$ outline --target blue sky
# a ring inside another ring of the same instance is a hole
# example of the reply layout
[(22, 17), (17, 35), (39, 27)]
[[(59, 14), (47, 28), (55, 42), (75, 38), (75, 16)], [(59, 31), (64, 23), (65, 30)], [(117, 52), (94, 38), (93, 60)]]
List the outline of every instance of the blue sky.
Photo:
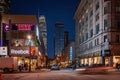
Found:
[(53, 43), (54, 27), (56, 26), (54, 26), (56, 22), (63, 22), (64, 24), (64, 28), (65, 26), (64, 30), (69, 32), (69, 40), (75, 40), (75, 24), (73, 18), (75, 11), (80, 0), (11, 0), (11, 14), (32, 14), (37, 16), (38, 18), (38, 12), (40, 16), (41, 15), (44, 15), (46, 18), (47, 27), (48, 39), (48, 55), (51, 59), (53, 56), (54, 51), (53, 48)]

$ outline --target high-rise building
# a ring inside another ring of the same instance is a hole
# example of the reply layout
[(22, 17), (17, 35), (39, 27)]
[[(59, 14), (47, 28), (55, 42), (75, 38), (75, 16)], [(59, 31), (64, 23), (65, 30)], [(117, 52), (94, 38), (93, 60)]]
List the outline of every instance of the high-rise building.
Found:
[(68, 45), (68, 40), (69, 34), (68, 36), (68, 31), (65, 31), (64, 34), (64, 47)]
[[(10, 0), (0, 0), (0, 25), (2, 20), (2, 16), (1, 15), (4, 14), (9, 14), (10, 12)], [(3, 37), (4, 35), (3, 34), (1, 25), (0, 26), (0, 46), (3, 46)]]
[(76, 44), (75, 42), (76, 48), (76, 54), (79, 58), (80, 64), (83, 65), (88, 65), (90, 66), (94, 64), (101, 65), (101, 64), (107, 66), (115, 66), (116, 63), (120, 63), (120, 4), (120, 0), (81, 0), (80, 4), (79, 4), (74, 16), (74, 17), (76, 24)]
[(60, 55), (64, 47), (64, 24), (61, 22), (56, 22), (55, 27), (55, 33), (54, 40), (55, 38), (54, 42), (55, 46), (54, 44), (55, 49), (54, 47), (55, 51), (55, 56)]
[(45, 48), (42, 50), (46, 50), (42, 52), (47, 56), (47, 28), (45, 16), (44, 17), (43, 15), (39, 17), (39, 21), (38, 25), (39, 23), (38, 29), (39, 27), (39, 37), (40, 41), (43, 46), (41, 47)]

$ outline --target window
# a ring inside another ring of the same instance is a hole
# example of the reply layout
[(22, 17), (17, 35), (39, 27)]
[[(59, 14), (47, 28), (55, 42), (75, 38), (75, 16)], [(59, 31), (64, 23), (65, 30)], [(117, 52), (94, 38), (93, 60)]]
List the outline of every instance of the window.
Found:
[(84, 42), (84, 36), (82, 36), (82, 42)]
[(86, 18), (86, 23), (88, 20), (88, 15)]
[(93, 25), (93, 19), (91, 19), (90, 22), (90, 27), (94, 26)]
[(93, 10), (91, 10), (90, 13), (90, 18), (93, 14)]
[(96, 7), (96, 11), (99, 7), (99, 2), (97, 2)]
[(108, 10), (107, 12), (107, 7), (104, 7), (104, 14), (107, 14)]
[(104, 30), (107, 31), (108, 29), (108, 23), (106, 19), (104, 21)]
[(90, 46), (91, 49), (93, 45), (93, 44), (91, 41)]
[(93, 35), (93, 29), (91, 29), (90, 32), (90, 37), (94, 36)]
[(99, 45), (99, 38), (97, 38), (97, 40), (96, 38), (94, 42), (95, 46), (98, 45)]
[(96, 16), (96, 21), (100, 20), (99, 19), (99, 13), (97, 13)]
[(108, 40), (107, 35), (105, 35), (104, 38), (104, 42), (107, 42)]
[(94, 42), (95, 46), (97, 45), (96, 42), (96, 38)]
[(86, 33), (86, 41), (88, 38), (88, 33)]
[(99, 30), (99, 25), (100, 24), (96, 25), (96, 34), (98, 34), (100, 29)]
[(97, 38), (97, 45), (99, 45), (99, 38)]

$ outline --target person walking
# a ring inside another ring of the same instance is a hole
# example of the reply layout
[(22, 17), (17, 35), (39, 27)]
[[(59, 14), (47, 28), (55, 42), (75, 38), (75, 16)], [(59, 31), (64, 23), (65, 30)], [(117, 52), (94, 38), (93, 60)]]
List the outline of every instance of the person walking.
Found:
[(119, 70), (120, 68), (120, 64), (116, 63), (116, 69)]

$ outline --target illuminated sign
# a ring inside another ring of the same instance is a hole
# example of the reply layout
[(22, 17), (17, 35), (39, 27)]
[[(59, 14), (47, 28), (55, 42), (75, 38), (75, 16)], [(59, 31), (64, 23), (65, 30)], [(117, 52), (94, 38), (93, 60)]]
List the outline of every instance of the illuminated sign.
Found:
[(7, 47), (0, 47), (0, 55), (7, 55)]
[(6, 32), (10, 30), (10, 28), (8, 24), (3, 23), (3, 31)]
[(31, 31), (35, 30), (35, 25), (33, 24), (11, 24), (11, 28), (10, 29), (9, 24), (3, 23), (3, 31), (6, 32), (10, 30), (14, 30), (25, 31), (30, 31), (33, 30)]
[(70, 49), (70, 60), (72, 60), (73, 54), (72, 55), (73, 51), (71, 46)]
[(11, 54), (29, 54), (29, 50), (19, 50), (11, 49)]
[(13, 47), (13, 45), (10, 49), (10, 55), (17, 56), (29, 56), (30, 55), (29, 51), (30, 53), (29, 48), (30, 47), (22, 47), (24, 46), (20, 47)]
[(15, 24), (18, 28), (18, 30), (31, 30), (32, 24)]

